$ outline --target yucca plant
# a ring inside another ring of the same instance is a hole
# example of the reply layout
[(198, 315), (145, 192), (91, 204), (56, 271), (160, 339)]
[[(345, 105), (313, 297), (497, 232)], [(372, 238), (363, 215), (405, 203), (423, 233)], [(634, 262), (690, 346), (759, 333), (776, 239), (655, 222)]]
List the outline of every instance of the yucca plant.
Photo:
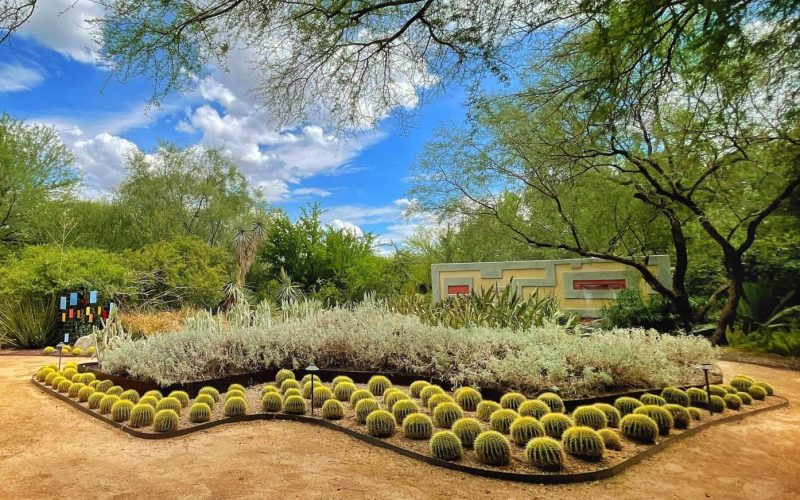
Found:
[(4, 344), (19, 348), (40, 348), (47, 345), (51, 345), (56, 342), (55, 331), (56, 317), (55, 313), (56, 307), (55, 298), (43, 299), (24, 298), (18, 301), (12, 301), (8, 300), (0, 304), (0, 338)]

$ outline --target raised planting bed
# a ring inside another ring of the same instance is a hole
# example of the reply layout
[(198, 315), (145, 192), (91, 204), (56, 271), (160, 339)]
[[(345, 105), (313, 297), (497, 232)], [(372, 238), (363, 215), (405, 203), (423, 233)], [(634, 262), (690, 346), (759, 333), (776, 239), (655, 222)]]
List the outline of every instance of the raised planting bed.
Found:
[[(293, 420), (326, 427), (427, 463), (477, 475), (507, 480), (540, 483), (558, 483), (588, 481), (610, 477), (678, 441), (709, 427), (789, 405), (785, 399), (775, 395), (771, 386), (742, 377), (731, 379), (732, 386), (715, 385), (713, 392), (726, 395), (719, 413), (710, 414), (709, 410), (677, 406), (659, 406), (658, 397), (653, 394), (640, 398), (654, 405), (642, 406), (614, 426), (613, 410), (597, 406), (561, 414), (559, 399), (540, 395), (537, 402), (517, 407), (530, 399), (506, 394), (500, 401), (504, 407), (486, 416), (489, 403), (473, 409), (477, 400), (468, 389), (456, 394), (431, 388), (417, 395), (423, 383), (411, 387), (392, 381), (391, 392), (381, 396), (380, 382), (365, 383), (353, 379), (353, 388), (333, 392), (343, 400), (337, 404), (335, 396), (326, 401), (329, 419), (323, 418), (319, 405), (310, 413), (311, 399), (302, 396), (284, 397), (277, 383), (250, 385), (237, 396), (232, 391), (198, 397), (206, 400), (218, 398), (201, 421), (191, 421), (190, 415), (201, 415), (202, 405), (180, 394), (174, 396), (185, 401), (178, 408), (172, 424), (159, 431), (155, 424), (145, 422), (139, 427), (116, 411), (115, 419), (79, 400), (92, 393), (87, 389), (81, 398), (69, 383), (43, 383), (52, 372), (42, 369), (31, 381), (40, 389), (86, 413), (133, 436), (149, 439), (164, 439), (188, 434), (223, 424), (256, 420)], [(523, 444), (543, 432), (536, 444), (544, 442), (561, 458), (557, 468), (533, 458)], [(445, 428), (453, 421), (465, 423), (453, 425), (453, 430), (474, 427), (480, 437), (469, 447), (467, 433), (459, 433), (453, 444)], [(412, 430), (406, 415), (406, 429), (396, 419), (401, 402), (407, 407), (417, 406), (410, 414), (423, 425)], [(371, 395), (355, 405), (347, 400), (347, 392), (371, 389)], [(635, 440), (633, 427), (625, 423), (646, 422), (649, 430)], [(672, 388), (662, 393), (672, 401), (691, 396), (685, 392)], [(554, 421), (567, 421), (571, 428), (559, 439)], [(75, 384), (82, 384), (82, 380), (99, 387), (93, 375), (77, 374)], [(506, 430), (503, 417), (519, 418), (530, 417), (510, 428)], [(278, 403), (278, 407), (264, 409), (262, 394), (271, 394), (270, 400)], [(331, 379), (323, 376), (314, 386), (332, 388)], [(305, 406), (293, 412), (285, 403), (291, 400)], [(507, 454), (500, 464), (493, 464), (491, 458)], [(137, 405), (168, 405), (150, 400)], [(241, 405), (239, 414), (231, 416), (231, 409)], [(604, 445), (619, 440), (619, 449)], [(411, 431), (422, 429), (415, 440)], [(617, 401), (620, 408), (631, 399)], [(119, 393), (121, 388), (114, 390), (106, 388), (106, 392)], [(432, 447), (431, 435), (440, 446)], [(451, 460), (442, 460), (448, 453), (452, 453)], [(700, 394), (695, 390), (691, 395), (694, 400)], [(679, 416), (694, 413), (688, 420)], [(669, 420), (662, 419), (664, 413), (670, 414)], [(744, 401), (739, 410), (731, 409)], [(587, 423), (601, 432), (587, 428)], [(162, 410), (165, 415), (173, 410)]]

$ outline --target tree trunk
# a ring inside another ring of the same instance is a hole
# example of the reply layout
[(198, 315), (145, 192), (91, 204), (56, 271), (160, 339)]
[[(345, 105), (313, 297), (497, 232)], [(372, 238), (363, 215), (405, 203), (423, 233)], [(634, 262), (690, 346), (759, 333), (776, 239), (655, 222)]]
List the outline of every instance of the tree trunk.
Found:
[(673, 308), (680, 318), (681, 327), (687, 332), (690, 332), (696, 323), (696, 317), (689, 301), (688, 295), (680, 294), (674, 297), (671, 301)]
[(720, 313), (715, 330), (710, 340), (713, 345), (719, 345), (725, 338), (725, 334), (729, 326), (734, 322), (739, 301), (744, 295), (744, 270), (741, 257), (737, 252), (726, 252), (725, 263), (728, 273), (729, 284), (728, 289), (728, 297)]

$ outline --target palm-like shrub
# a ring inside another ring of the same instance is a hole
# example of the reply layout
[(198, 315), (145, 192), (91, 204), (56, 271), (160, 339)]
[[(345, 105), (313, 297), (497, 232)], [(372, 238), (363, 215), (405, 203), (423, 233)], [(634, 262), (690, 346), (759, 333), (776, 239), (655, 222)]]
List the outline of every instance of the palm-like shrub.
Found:
[(767, 391), (763, 387), (756, 385), (751, 385), (747, 390), (747, 392), (753, 399), (761, 401), (765, 400), (767, 395)]
[(280, 383), (280, 389), (281, 393), (285, 394), (288, 389), (296, 389), (300, 390), (302, 388), (299, 382), (293, 379), (287, 379)]
[(322, 415), (324, 419), (331, 420), (339, 420), (343, 418), (344, 414), (344, 408), (341, 402), (335, 399), (327, 399), (322, 406)]
[(766, 382), (757, 382), (752, 385), (754, 385), (763, 388), (766, 392), (768, 396), (771, 396), (775, 394), (775, 392), (774, 387), (770, 384)]
[(153, 422), (156, 413), (154, 407), (148, 404), (144, 404), (140, 402), (134, 406), (131, 410), (129, 421), (129, 425), (134, 428), (149, 427)]
[(516, 392), (512, 392), (503, 395), (500, 400), (500, 404), (502, 408), (509, 409), (517, 411), (519, 407), (527, 398), (523, 394)]
[(428, 385), (421, 390), (419, 397), (424, 405), (427, 407), (429, 398), (437, 394), (444, 394), (445, 391), (438, 385)]
[(666, 404), (663, 408), (670, 412), (673, 419), (673, 426), (677, 429), (685, 429), (689, 427), (692, 419), (691, 415), (685, 406), (674, 404)]
[(661, 397), (669, 404), (677, 404), (686, 407), (690, 406), (690, 400), (688, 394), (684, 391), (678, 388), (674, 387), (668, 387), (663, 389), (661, 393)]
[(91, 395), (90, 395), (87, 401), (89, 409), (99, 409), (101, 400), (107, 396), (101, 392), (95, 392)]
[(654, 394), (648, 393), (644, 393), (646, 394), (641, 395), (639, 399), (645, 405), (649, 405), (664, 406), (668, 402), (660, 396)]
[(577, 426), (585, 426), (597, 430), (606, 427), (608, 423), (604, 412), (601, 410), (593, 406), (581, 406), (576, 408), (572, 415), (574, 421)]
[(411, 383), (410, 388), (411, 395), (416, 398), (419, 398), (422, 390), (426, 387), (432, 384), (428, 382), (423, 380), (418, 380)]
[(352, 395), (357, 389), (357, 388), (352, 382), (342, 381), (334, 386), (333, 394), (337, 400), (342, 401), (349, 401)]
[(472, 448), (475, 440), (482, 431), (483, 430), (480, 424), (477, 420), (470, 418), (461, 418), (454, 423), (451, 429), (454, 434), (458, 437), (461, 443), (464, 448)]
[(518, 412), (520, 416), (529, 416), (538, 419), (551, 412), (550, 408), (543, 402), (537, 399), (525, 400), (519, 407)]
[(206, 395), (212, 398), (215, 403), (220, 401), (220, 395), (219, 391), (215, 388), (210, 386), (206, 386), (201, 388), (198, 392), (198, 396), (201, 395)]
[(550, 392), (546, 392), (539, 395), (537, 399), (545, 403), (550, 408), (551, 412), (560, 413), (564, 413), (565, 409), (564, 403), (560, 396), (554, 393)]
[(511, 425), (519, 416), (514, 410), (508, 409), (501, 409), (492, 413), (489, 420), (491, 428), (495, 431), (505, 434), (509, 434)]
[(118, 399), (111, 407), (110, 412), (112, 420), (116, 422), (123, 422), (127, 421), (130, 417), (131, 412), (134, 406), (134, 403), (128, 400)]
[(598, 431), (598, 433), (603, 440), (605, 448), (608, 450), (612, 450), (619, 451), (622, 449), (622, 442), (618, 433), (611, 429), (606, 428)]
[(352, 378), (348, 376), (341, 375), (337, 375), (339, 376), (334, 377), (331, 384), (334, 389), (341, 383), (346, 382), (351, 384), (355, 384)]
[(157, 413), (163, 410), (168, 409), (173, 411), (180, 415), (183, 407), (180, 401), (174, 397), (170, 396), (162, 399), (158, 402), (155, 409)]
[(454, 394), (454, 398), (457, 404), (465, 411), (475, 411), (477, 407), (478, 403), (480, 403), (482, 399), (480, 392), (470, 387), (461, 387)]
[(275, 380), (278, 386), (282, 385), (284, 381), (289, 380), (295, 380), (295, 374), (291, 370), (285, 369), (280, 369), (276, 374)]
[(419, 409), (417, 405), (414, 401), (408, 400), (400, 400), (395, 403), (392, 408), (392, 412), (394, 416), (396, 421), (402, 423), (406, 417), (414, 413), (418, 413)]
[(543, 427), (547, 436), (560, 440), (564, 432), (569, 428), (573, 426), (572, 420), (564, 414), (552, 412), (545, 415), (539, 420)]
[[(508, 465), (510, 461), (511, 449), (508, 439), (502, 433), (492, 430), (487, 430), (478, 435), (474, 442), (474, 447), (477, 457), (480, 462), (488, 465), (499, 466)], [(513, 410), (497, 410), (500, 411), (509, 411), (513, 412)]]
[(498, 410), (503, 409), (497, 402), (486, 400), (479, 402), (476, 411), (477, 416), (481, 421), (487, 422), (490, 420), (491, 414)]
[(449, 429), (455, 422), (463, 417), (463, 411), (455, 402), (444, 402), (443, 403), (436, 405), (433, 411), (433, 420), (438, 427)]
[(376, 410), (367, 415), (366, 422), (367, 432), (370, 436), (382, 438), (391, 436), (395, 433), (396, 423), (392, 414), (385, 410)]
[(321, 386), (319, 387), (315, 387), (312, 399), (314, 407), (321, 407), (328, 399), (333, 399), (333, 392), (327, 387)]
[(431, 439), (429, 444), (431, 455), (438, 459), (450, 461), (459, 460), (463, 457), (463, 449), (459, 439), (452, 431), (438, 431)]
[(157, 432), (169, 432), (177, 430), (179, 426), (179, 416), (177, 412), (171, 409), (163, 409), (156, 412), (153, 422), (153, 429)]
[(88, 386), (85, 386), (79, 390), (78, 395), (78, 401), (82, 402), (86, 402), (89, 398), (95, 391), (92, 387)]
[(435, 394), (428, 399), (427, 407), (432, 413), (438, 405), (444, 403), (452, 403), (453, 399), (450, 395), (444, 394)]
[(411, 413), (402, 422), (402, 428), (405, 437), (411, 439), (426, 439), (430, 438), (433, 432), (433, 424), (431, 420), (427, 415), (420, 413)]
[(564, 455), (563, 448), (560, 442), (550, 437), (537, 437), (530, 440), (526, 447), (526, 455), (531, 464), (540, 469), (553, 472), (558, 471), (563, 467)]
[(594, 429), (584, 426), (569, 427), (562, 436), (562, 441), (565, 451), (573, 456), (587, 460), (597, 460), (601, 459), (605, 451), (605, 447), (603, 439)]
[(639, 414), (646, 415), (657, 423), (660, 435), (667, 436), (674, 425), (674, 421), (669, 411), (658, 405), (644, 405), (641, 407), (636, 409), (634, 413)]
[(388, 389), (392, 387), (391, 381), (387, 377), (379, 375), (377, 375), (370, 378), (368, 382), (368, 390), (373, 394), (377, 396), (382, 396), (384, 392)]
[(268, 392), (263, 395), (261, 402), (262, 410), (266, 412), (279, 412), (283, 410), (283, 400), (282, 396), (278, 393), (272, 392)]
[(373, 394), (365, 389), (360, 389), (353, 392), (350, 398), (350, 403), (354, 408), (361, 400), (368, 399), (373, 399)]
[(362, 399), (356, 403), (355, 408), (356, 420), (362, 424), (366, 423), (367, 416), (374, 411), (379, 410), (379, 405), (375, 400), (371, 399)]
[(232, 417), (245, 415), (247, 412), (247, 405), (245, 399), (240, 397), (231, 397), (226, 400), (223, 408), (223, 412), (226, 417)]
[(691, 406), (697, 406), (704, 407), (708, 402), (708, 396), (707, 392), (703, 390), (698, 388), (693, 387), (686, 390), (687, 394), (689, 397)]
[(140, 398), (138, 392), (132, 389), (124, 391), (120, 394), (120, 399), (127, 400), (133, 402), (134, 404), (139, 402)]
[(545, 432), (543, 427), (539, 421), (532, 417), (519, 417), (512, 422), (510, 426), (510, 433), (511, 441), (523, 447), (532, 439), (536, 437), (541, 437), (545, 435)]
[(596, 403), (592, 406), (602, 411), (606, 417), (608, 427), (618, 427), (619, 423), (622, 416), (620, 412), (613, 406), (609, 404), (605, 403)]
[(723, 398), (727, 408), (735, 410), (740, 410), (743, 403), (741, 399), (737, 395), (733, 394), (726, 394)]
[(305, 414), (306, 410), (306, 404), (304, 399), (299, 395), (291, 395), (286, 397), (283, 403), (283, 408), (285, 413), (297, 415), (301, 415)]

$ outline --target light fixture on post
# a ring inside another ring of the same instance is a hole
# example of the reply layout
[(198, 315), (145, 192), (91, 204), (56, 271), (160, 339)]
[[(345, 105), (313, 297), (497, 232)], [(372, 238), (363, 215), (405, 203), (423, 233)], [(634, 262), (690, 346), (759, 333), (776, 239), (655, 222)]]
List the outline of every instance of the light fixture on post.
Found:
[(709, 363), (705, 363), (697, 365), (696, 364), (696, 368), (701, 370), (704, 372), (706, 392), (707, 394), (707, 404), (710, 414), (713, 415), (713, 411), (711, 403), (711, 396), (709, 378), (709, 372), (713, 367), (713, 365)]
[(314, 413), (314, 398), (313, 400), (314, 392), (314, 380), (316, 376), (315, 373), (319, 371), (319, 369), (313, 362), (306, 367), (305, 371), (311, 374), (311, 392), (310, 396), (311, 414), (313, 417)]

